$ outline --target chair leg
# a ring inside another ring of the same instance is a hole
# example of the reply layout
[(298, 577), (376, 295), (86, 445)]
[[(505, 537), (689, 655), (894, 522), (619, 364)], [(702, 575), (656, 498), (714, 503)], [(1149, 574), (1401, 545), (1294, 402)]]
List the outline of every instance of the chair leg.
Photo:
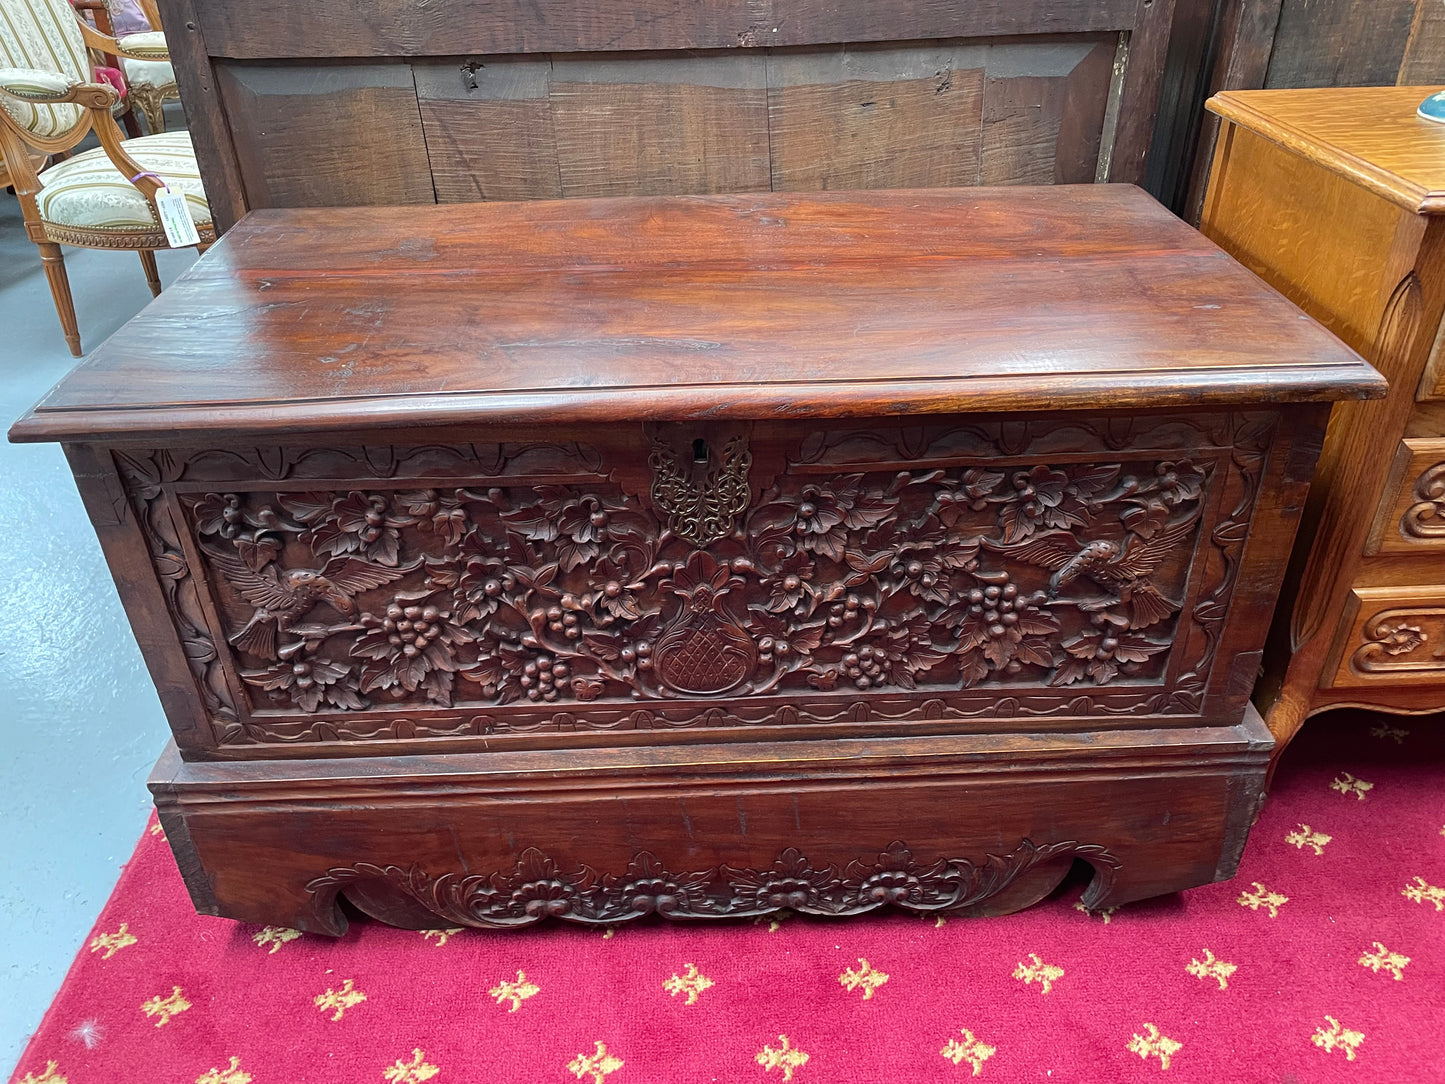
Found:
[(39, 246), (43, 265), (66, 341), (73, 356), (80, 357), (82, 353), (81, 344), (72, 296), (60, 245), (43, 241)]
[(150, 250), (140, 250), (139, 254), (145, 273), (148, 285), (153, 297), (159, 296), (161, 289), (161, 284), (154, 252)]

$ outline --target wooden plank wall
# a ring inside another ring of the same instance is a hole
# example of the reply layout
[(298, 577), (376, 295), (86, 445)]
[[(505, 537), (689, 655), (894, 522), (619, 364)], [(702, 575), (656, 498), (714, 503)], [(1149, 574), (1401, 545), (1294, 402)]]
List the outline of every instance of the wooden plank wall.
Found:
[(217, 63), (218, 85), (230, 121), (249, 206), (475, 201), (616, 195), (1073, 182), (1095, 180), (1118, 35), (1096, 34), (986, 44), (964, 41), (693, 53), (551, 54), (364, 64)]

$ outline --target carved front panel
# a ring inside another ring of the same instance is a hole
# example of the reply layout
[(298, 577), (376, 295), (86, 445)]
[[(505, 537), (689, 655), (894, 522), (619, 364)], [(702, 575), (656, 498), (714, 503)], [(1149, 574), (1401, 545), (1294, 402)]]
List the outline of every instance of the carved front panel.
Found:
[(1445, 590), (1437, 586), (1402, 586), (1389, 588), (1356, 588), (1352, 593), (1355, 616), (1332, 686), (1337, 688), (1351, 686), (1445, 684)]
[(1201, 712), (1272, 426), (1271, 416), (1223, 415), (1139, 420), (992, 422), (822, 432), (759, 426), (688, 441), (671, 430), (595, 434), (591, 443), (118, 455), (221, 744), (489, 738), (532, 732), (643, 731), (755, 726), (798, 728), (885, 721), (1054, 716), (1194, 715)]

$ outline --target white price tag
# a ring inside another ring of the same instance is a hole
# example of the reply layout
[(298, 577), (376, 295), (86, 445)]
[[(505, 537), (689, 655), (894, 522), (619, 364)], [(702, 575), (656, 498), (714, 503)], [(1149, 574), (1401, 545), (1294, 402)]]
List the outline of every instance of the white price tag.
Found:
[(184, 194), (166, 187), (156, 193), (155, 202), (162, 226), (169, 244), (173, 248), (189, 247), (199, 244), (200, 239), (194, 223), (187, 208)]

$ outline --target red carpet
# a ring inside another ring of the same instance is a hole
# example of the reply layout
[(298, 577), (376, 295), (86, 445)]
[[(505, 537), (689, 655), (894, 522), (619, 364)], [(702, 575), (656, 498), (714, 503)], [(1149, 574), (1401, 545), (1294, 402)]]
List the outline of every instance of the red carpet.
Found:
[(1289, 754), (1236, 880), (1093, 917), (1076, 909), (1078, 882), (1023, 915), (985, 920), (892, 917), (688, 927), (657, 925), (604, 932), (561, 927), (518, 933), (419, 934), (358, 921), (340, 942), (194, 916), (158, 829), (144, 837), (12, 1079), (30, 1084), (201, 1084), (633, 1082), (1044, 1081), (1445, 1082), (1445, 747), (1437, 720), (1356, 718), (1313, 723)]

